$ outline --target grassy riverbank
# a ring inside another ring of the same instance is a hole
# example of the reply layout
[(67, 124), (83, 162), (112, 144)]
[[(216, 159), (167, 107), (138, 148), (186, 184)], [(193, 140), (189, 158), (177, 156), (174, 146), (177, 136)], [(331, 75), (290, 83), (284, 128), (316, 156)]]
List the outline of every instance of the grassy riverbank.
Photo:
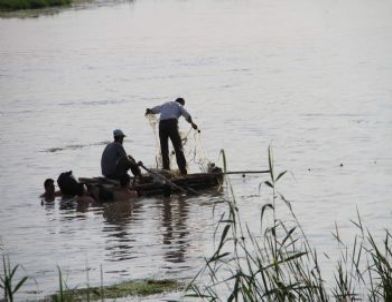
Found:
[(67, 289), (65, 290), (60, 287), (60, 292), (47, 298), (46, 301), (103, 301), (107, 299), (116, 299), (131, 296), (147, 296), (164, 293), (164, 292), (180, 290), (184, 288), (184, 285), (174, 280), (132, 280), (108, 286), (94, 287), (75, 289)]
[[(134, 280), (125, 281), (120, 283), (104, 286), (102, 268), (101, 269), (101, 286), (93, 287), (89, 286), (87, 281), (87, 287), (79, 288), (69, 288), (63, 277), (62, 271), (58, 268), (59, 274), (58, 285), (59, 283), (58, 292), (39, 300), (41, 302), (59, 302), (94, 301), (101, 301), (110, 300), (132, 296), (142, 297), (182, 290), (185, 288), (185, 284), (176, 280), (156, 280), (152, 279)], [(19, 265), (12, 266), (9, 257), (3, 256), (3, 269), (0, 273), (0, 287), (3, 291), (4, 302), (11, 302), (18, 298), (19, 291), (30, 277), (26, 276), (17, 279), (16, 274), (19, 269)]]
[(0, 0), (0, 10), (7, 11), (13, 11), (29, 9), (37, 9), (49, 7), (60, 6), (66, 6), (71, 4), (73, 0)]

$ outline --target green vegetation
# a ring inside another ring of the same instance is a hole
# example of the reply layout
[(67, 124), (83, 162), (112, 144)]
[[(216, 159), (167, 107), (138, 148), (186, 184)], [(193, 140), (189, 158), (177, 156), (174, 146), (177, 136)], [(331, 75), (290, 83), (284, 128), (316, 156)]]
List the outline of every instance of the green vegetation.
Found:
[[(62, 275), (61, 269), (58, 266), (59, 278), (59, 291), (44, 301), (59, 302), (90, 301), (103, 301), (106, 299), (113, 299), (131, 296), (145, 296), (162, 293), (168, 291), (173, 291), (185, 288), (183, 284), (174, 280), (136, 280), (126, 281), (121, 283), (108, 286), (103, 286), (103, 272), (101, 267), (101, 287), (91, 287), (87, 284), (87, 288), (76, 288), (70, 289), (65, 282)], [(89, 282), (89, 278), (87, 274), (87, 283)]]
[(14, 296), (15, 294), (27, 280), (29, 278), (25, 276), (20, 280), (19, 280), (16, 285), (13, 285), (15, 277), (15, 274), (19, 266), (20, 265), (17, 265), (11, 268), (11, 263), (9, 257), (3, 256), (3, 272), (0, 276), (0, 286), (4, 291), (4, 295), (5, 301), (9, 301), (10, 302), (14, 301)]
[(112, 299), (130, 296), (145, 296), (162, 293), (168, 291), (174, 291), (183, 288), (184, 286), (173, 280), (136, 280), (132, 281), (126, 281), (116, 285), (101, 287), (94, 287), (82, 289), (72, 289), (62, 290), (57, 294), (52, 297), (51, 301), (59, 302), (72, 301), (102, 301), (106, 299)]
[(72, 1), (73, 0), (0, 0), (0, 10), (9, 11), (21, 10), (28, 9), (36, 9), (49, 7), (56, 6), (61, 6), (70, 5)]
[[(263, 183), (271, 189), (271, 200), (262, 207), (260, 217), (260, 234), (257, 234), (241, 221), (241, 216), (232, 187), (228, 184), (232, 196), (226, 200), (228, 211), (221, 216), (214, 237), (217, 246), (212, 256), (207, 259), (205, 265), (187, 288), (186, 296), (209, 301), (265, 301), (269, 302), (304, 301), (372, 301), (392, 301), (392, 236), (389, 230), (385, 230), (385, 239), (380, 247), (370, 233), (364, 229), (359, 213), (357, 220), (353, 222), (358, 231), (353, 244), (347, 245), (340, 239), (338, 227), (334, 235), (341, 253), (334, 274), (334, 281), (328, 282), (324, 279), (318, 258), (318, 253), (310, 244), (293, 210), (290, 202), (277, 189), (277, 183), (285, 175), (285, 171), (278, 174), (274, 171), (271, 147), (269, 149), (270, 180)], [(279, 218), (277, 208), (281, 204), (288, 210), (289, 218), (285, 217), (283, 221)], [(224, 166), (226, 167), (226, 160), (223, 151)]]
[[(148, 279), (144, 280), (134, 280), (122, 282), (121, 283), (107, 286), (103, 286), (103, 273), (101, 267), (101, 286), (97, 287), (91, 287), (87, 284), (87, 288), (69, 288), (63, 278), (63, 274), (58, 266), (59, 282), (59, 291), (55, 294), (45, 298), (43, 301), (58, 302), (94, 301), (105, 301), (105, 299), (112, 299), (121, 298), (129, 296), (146, 296), (163, 293), (165, 292), (183, 290), (185, 286), (181, 282), (174, 280), (152, 280)], [(18, 264), (12, 268), (8, 257), (3, 256), (3, 271), (0, 275), (0, 286), (4, 291), (5, 302), (12, 302), (17, 292), (23, 285), (27, 281), (28, 277), (23, 277), (14, 286), (15, 278), (15, 274), (19, 266)]]

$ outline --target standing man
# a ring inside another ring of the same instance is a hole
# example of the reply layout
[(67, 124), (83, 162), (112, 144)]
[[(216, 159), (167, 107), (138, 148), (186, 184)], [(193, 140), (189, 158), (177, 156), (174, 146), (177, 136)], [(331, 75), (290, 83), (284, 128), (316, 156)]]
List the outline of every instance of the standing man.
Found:
[(123, 140), (125, 136), (121, 129), (116, 129), (113, 131), (114, 141), (106, 146), (103, 152), (101, 160), (101, 165), (102, 173), (105, 177), (113, 179), (120, 180), (127, 172), (130, 169), (135, 176), (141, 176), (141, 172), (138, 164), (131, 156), (127, 155), (125, 150), (123, 146)]
[(177, 164), (181, 174), (185, 175), (187, 174), (186, 165), (186, 161), (183, 150), (181, 138), (178, 129), (178, 118), (182, 116), (192, 125), (193, 129), (197, 129), (197, 125), (193, 122), (190, 114), (184, 109), (185, 101), (183, 98), (178, 98), (174, 101), (170, 101), (155, 107), (146, 109), (146, 114), (160, 114), (159, 130), (159, 134), (162, 158), (163, 165), (163, 169), (170, 170), (168, 139), (170, 138), (171, 141), (175, 150)]

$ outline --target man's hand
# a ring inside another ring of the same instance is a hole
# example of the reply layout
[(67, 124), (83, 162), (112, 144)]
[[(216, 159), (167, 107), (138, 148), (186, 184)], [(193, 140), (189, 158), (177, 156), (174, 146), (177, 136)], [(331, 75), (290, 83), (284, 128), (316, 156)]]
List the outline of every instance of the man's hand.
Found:
[(147, 108), (145, 114), (145, 115), (152, 114), (152, 110), (149, 108)]
[(135, 159), (130, 155), (128, 155), (128, 160), (133, 164), (137, 164)]
[(198, 128), (198, 126), (194, 123), (191, 124), (193, 129), (197, 130)]

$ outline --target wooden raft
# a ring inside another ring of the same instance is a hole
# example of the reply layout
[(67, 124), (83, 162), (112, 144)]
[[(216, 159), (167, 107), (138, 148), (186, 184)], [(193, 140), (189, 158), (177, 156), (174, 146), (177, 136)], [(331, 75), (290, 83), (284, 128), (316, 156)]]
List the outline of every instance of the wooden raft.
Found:
[[(165, 177), (158, 177), (151, 174), (143, 174), (142, 179), (131, 179), (131, 189), (136, 190), (143, 196), (151, 196), (171, 193), (172, 192), (176, 193), (180, 191), (178, 190), (163, 180), (166, 178), (171, 182), (180, 187), (185, 189), (189, 188), (196, 191), (200, 191), (210, 189), (218, 186), (222, 184), (224, 174), (219, 172), (217, 173), (195, 173), (182, 176), (176, 176), (165, 174), (162, 175)], [(99, 186), (103, 187), (107, 190), (113, 190), (120, 185), (118, 181), (101, 177), (94, 177), (92, 178), (79, 178), (80, 182), (85, 184), (90, 187), (95, 187)]]

